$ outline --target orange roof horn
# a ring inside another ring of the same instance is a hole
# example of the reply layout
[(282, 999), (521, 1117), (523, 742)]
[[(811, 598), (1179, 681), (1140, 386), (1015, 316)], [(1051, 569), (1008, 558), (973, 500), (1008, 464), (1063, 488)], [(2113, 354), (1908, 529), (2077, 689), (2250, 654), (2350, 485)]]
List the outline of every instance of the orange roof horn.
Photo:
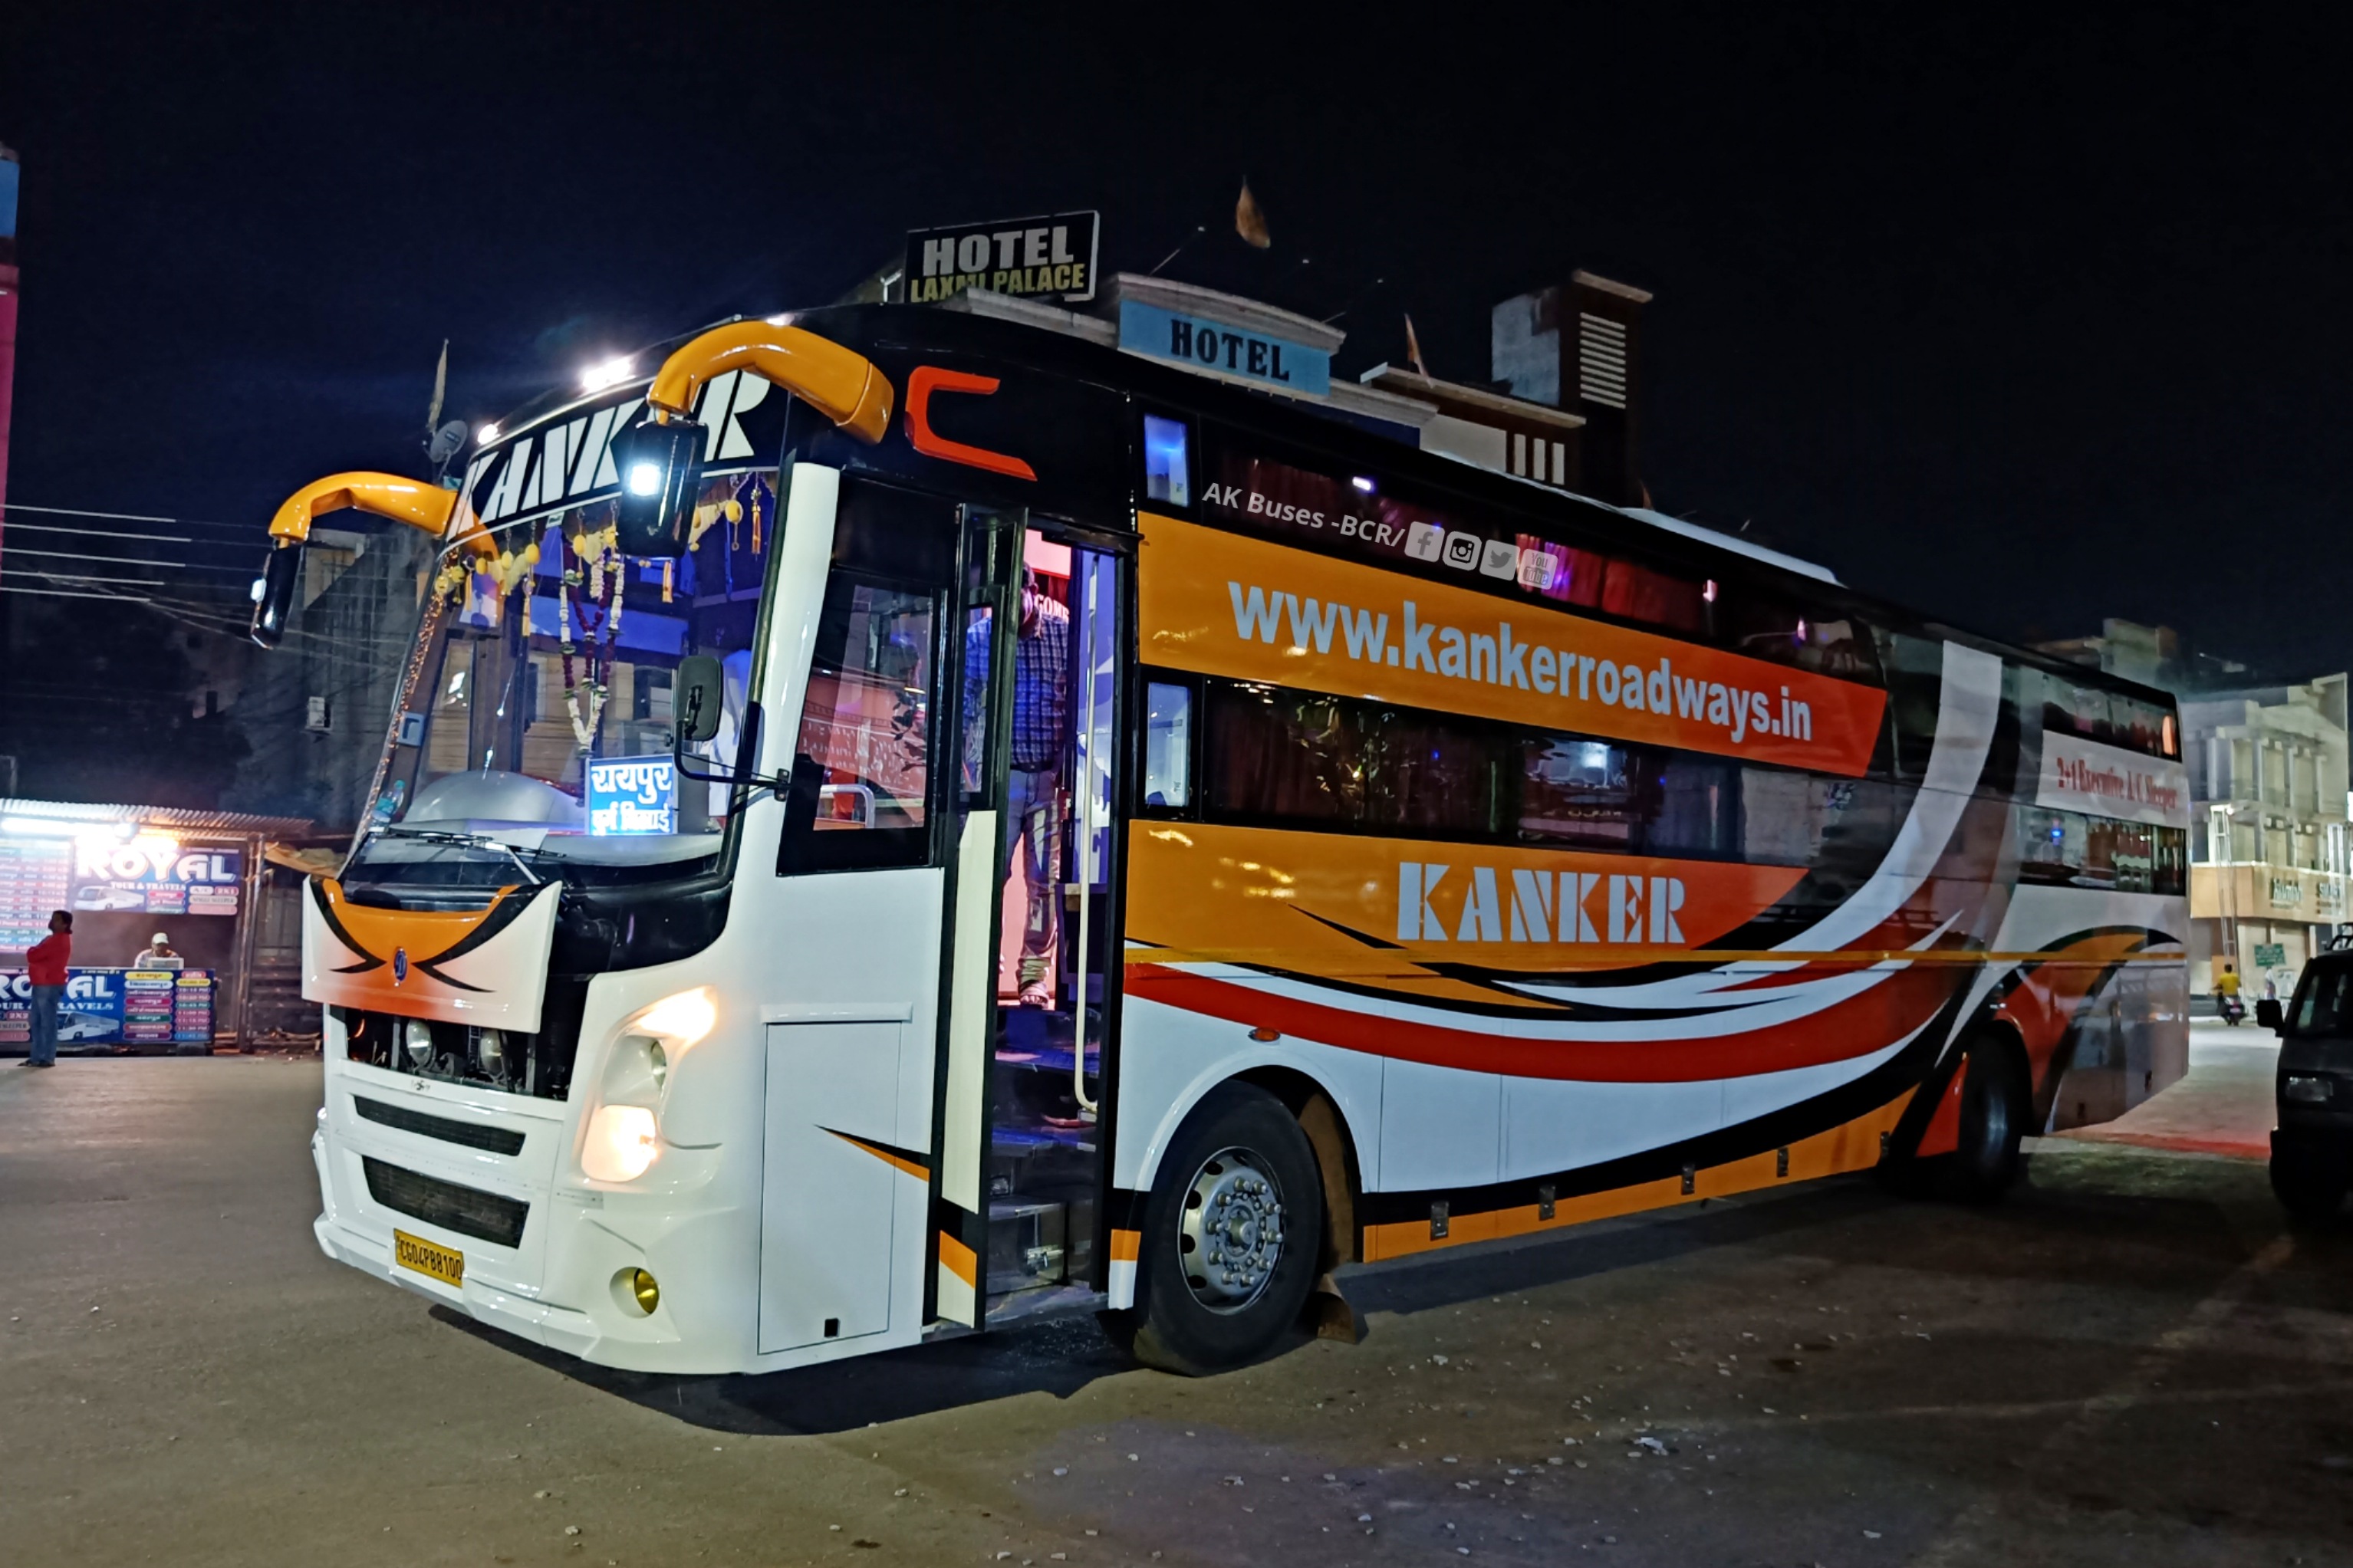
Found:
[(654, 377), (647, 396), (661, 420), (690, 414), (699, 387), (728, 370), (747, 369), (798, 397), (839, 427), (868, 445), (878, 443), (886, 432), (896, 398), (890, 380), (862, 355), (806, 330), (763, 319), (732, 323), (704, 332), (671, 353)]
[[(298, 490), (280, 507), (268, 528), (271, 544), (255, 595), (250, 635), (264, 648), (276, 647), (281, 638), (301, 574), (302, 550), (317, 516), (343, 510), (357, 510), (407, 524), (440, 537), (448, 534), (460, 498), (459, 492), (420, 480), (375, 472), (345, 472), (326, 477)], [(491, 542), (468, 514), (469, 528), (460, 534), (476, 552), (482, 552)]]
[(345, 472), (327, 477), (301, 489), (281, 504), (269, 524), (269, 534), (278, 545), (299, 545), (306, 542), (313, 521), (318, 515), (351, 508), (417, 527), (438, 536), (446, 531), (459, 500), (459, 492), (420, 480), (372, 472)]

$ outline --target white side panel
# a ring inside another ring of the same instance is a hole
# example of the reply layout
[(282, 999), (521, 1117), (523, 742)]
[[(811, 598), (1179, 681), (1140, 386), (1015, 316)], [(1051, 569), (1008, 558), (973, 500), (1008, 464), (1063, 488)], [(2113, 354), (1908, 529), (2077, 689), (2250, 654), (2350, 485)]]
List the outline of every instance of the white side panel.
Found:
[(1230, 1078), (1261, 1068), (1283, 1068), (1300, 1072), (1322, 1085), (1333, 1100), (1356, 1145), (1361, 1172), (1372, 1183), (1379, 1167), (1383, 1061), (1377, 1058), (1289, 1036), (1272, 1042), (1254, 1041), (1244, 1026), (1131, 995), (1124, 1002), (1119, 1094), (1120, 1121), (1112, 1184), (1129, 1190), (1147, 1190), (1164, 1151), (1187, 1113), (1210, 1089)]
[(895, 1185), (912, 1178), (852, 1139), (889, 1145), (896, 1137), (903, 1024), (893, 1022), (774, 1024), (766, 1028), (766, 1070), (758, 1349), (765, 1353), (879, 1332), (887, 1327), (892, 1289)]
[(1916, 1036), (1916, 1032), (1880, 1050), (1865, 1056), (1804, 1068), (1731, 1079), (1725, 1081), (1724, 1122), (1732, 1126), (1829, 1092), (1841, 1085), (1861, 1078), (1888, 1059)]
[(1372, 1190), (1388, 1191), (1488, 1184), (1498, 1179), (1502, 1137), (1503, 1079), (1498, 1075), (1458, 1070), (1399, 1059), (1385, 1061), (1381, 1121), (1381, 1159), (1377, 1174), (1367, 1174)]
[[(1722, 1125), (1723, 1084), (1714, 1080), (1680, 1083), (1635, 1083), (1514, 1079), (1506, 1081), (1506, 1154), (1501, 1178), (1511, 1179), (1578, 1168), (1708, 1133)], [(1434, 1184), (1416, 1182), (1397, 1184), (1401, 1186)]]
[(940, 1153), (942, 1192), (947, 1200), (976, 1214), (982, 1209), (979, 1184), (989, 1010), (992, 1003), (991, 918), (999, 891), (994, 874), (997, 813), (978, 810), (966, 816), (959, 846), (951, 985), (944, 1129)]

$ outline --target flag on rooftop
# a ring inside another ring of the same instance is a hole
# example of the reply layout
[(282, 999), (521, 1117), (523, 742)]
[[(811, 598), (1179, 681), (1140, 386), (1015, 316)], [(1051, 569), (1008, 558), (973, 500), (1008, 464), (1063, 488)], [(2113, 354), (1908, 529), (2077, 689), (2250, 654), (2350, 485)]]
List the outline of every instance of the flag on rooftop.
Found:
[(1271, 235), (1264, 216), (1245, 179), (1241, 189), (1236, 209), (1235, 223), (1238, 235), (1248, 244), (1256, 248), (1266, 249), (1271, 246)]

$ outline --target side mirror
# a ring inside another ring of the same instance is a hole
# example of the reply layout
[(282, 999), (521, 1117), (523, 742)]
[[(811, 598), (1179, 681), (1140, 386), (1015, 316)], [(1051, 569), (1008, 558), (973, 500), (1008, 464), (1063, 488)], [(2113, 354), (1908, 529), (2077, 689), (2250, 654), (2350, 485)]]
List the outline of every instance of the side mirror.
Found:
[(691, 503), (700, 489), (705, 428), (682, 417), (660, 424), (649, 414), (614, 439), (613, 451), (621, 484), (617, 529), (617, 548), (623, 555), (677, 559), (685, 552)]
[(2259, 1027), (2277, 1033), (2284, 1028), (2284, 1014), (2283, 1004), (2275, 998), (2263, 998), (2257, 1001), (2255, 1006), (2255, 1017)]
[(683, 658), (674, 679), (673, 712), (681, 743), (700, 743), (711, 741), (718, 732), (723, 714), (724, 696), (724, 670), (720, 659), (704, 654)]
[(258, 585), (249, 633), (252, 642), (266, 649), (277, 647), (281, 639), (301, 575), (303, 547), (296, 542), (275, 545), (267, 555)]

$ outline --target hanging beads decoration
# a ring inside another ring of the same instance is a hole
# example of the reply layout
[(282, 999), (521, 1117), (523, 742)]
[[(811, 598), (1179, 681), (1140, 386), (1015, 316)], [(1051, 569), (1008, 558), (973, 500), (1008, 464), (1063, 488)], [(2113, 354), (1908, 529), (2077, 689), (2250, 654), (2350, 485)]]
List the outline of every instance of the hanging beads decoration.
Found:
[[(580, 751), (592, 750), (609, 694), (608, 679), (622, 615), (627, 562), (617, 554), (616, 530), (611, 525), (568, 541), (568, 560), (559, 580), (559, 642), (567, 714)], [(586, 589), (577, 615), (586, 645), (584, 682), (575, 666), (573, 590), (576, 585)], [(581, 692), (586, 686), (587, 712), (583, 713)], [(596, 647), (601, 631), (603, 648)]]

